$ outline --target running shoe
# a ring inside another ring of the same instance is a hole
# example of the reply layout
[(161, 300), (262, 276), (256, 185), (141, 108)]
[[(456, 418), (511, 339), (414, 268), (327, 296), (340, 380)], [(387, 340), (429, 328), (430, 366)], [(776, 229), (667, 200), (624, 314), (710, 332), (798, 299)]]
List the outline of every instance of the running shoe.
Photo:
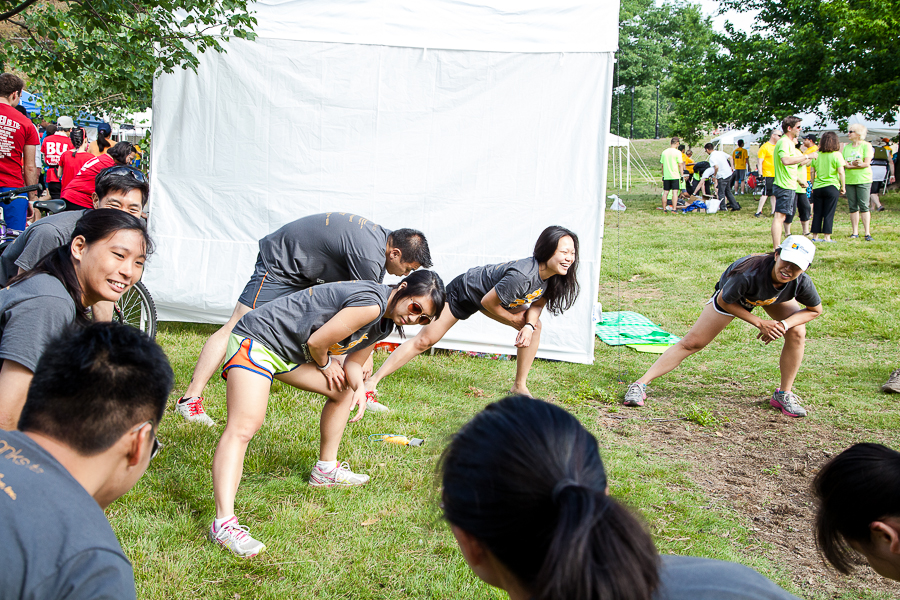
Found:
[(782, 392), (780, 389), (775, 391), (770, 401), (770, 405), (781, 410), (783, 414), (792, 417), (803, 417), (807, 416), (807, 412), (801, 405), (801, 400), (797, 395), (792, 392)]
[(209, 539), (227, 549), (237, 556), (248, 558), (256, 556), (266, 550), (266, 545), (250, 536), (248, 527), (240, 525), (236, 516), (229, 519), (217, 528), (214, 521), (209, 530), (208, 535)]
[(866, 240), (864, 241), (873, 241), (873, 237), (870, 235), (866, 235), (864, 239)]
[(850, 237), (850, 239), (858, 239), (859, 237), (859, 235), (857, 234), (852, 234)]
[(366, 391), (366, 407), (367, 411), (382, 412), (388, 412), (391, 410), (389, 408), (382, 404), (377, 400), (377, 395), (375, 391)]
[(313, 468), (309, 481), (309, 485), (319, 487), (332, 487), (338, 485), (344, 486), (363, 485), (369, 481), (369, 476), (364, 474), (358, 474), (351, 471), (347, 462), (342, 462), (329, 472), (324, 472), (317, 466)]
[(203, 397), (183, 397), (175, 404), (175, 411), (182, 416), (189, 422), (196, 422), (211, 427), (215, 426), (215, 422), (208, 416), (203, 407)]
[(762, 214), (761, 212), (758, 212), (754, 214), (754, 217), (759, 218), (763, 215)]
[(626, 406), (632, 406), (637, 407), (644, 406), (644, 402), (646, 398), (646, 384), (636, 383), (632, 383), (628, 388), (625, 394), (623, 404)]
[(812, 240), (811, 241), (815, 243), (821, 242), (825, 242), (826, 241), (824, 238), (820, 238), (814, 237), (810, 239)]
[(882, 391), (887, 392), (900, 393), (900, 367), (892, 372), (888, 380), (882, 387)]
[(887, 209), (882, 205), (877, 210), (877, 212), (881, 212)]

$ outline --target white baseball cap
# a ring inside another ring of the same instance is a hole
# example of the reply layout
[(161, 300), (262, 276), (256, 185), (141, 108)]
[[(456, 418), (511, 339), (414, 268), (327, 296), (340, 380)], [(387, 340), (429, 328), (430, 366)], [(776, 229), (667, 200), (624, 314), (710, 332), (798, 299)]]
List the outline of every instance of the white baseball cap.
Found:
[(71, 116), (60, 116), (57, 120), (57, 126), (62, 129), (70, 129), (74, 128), (74, 122)]
[(799, 235), (791, 235), (782, 242), (779, 247), (781, 251), (780, 256), (783, 260), (795, 264), (805, 270), (810, 266), (815, 254), (815, 246), (810, 240), (803, 236)]

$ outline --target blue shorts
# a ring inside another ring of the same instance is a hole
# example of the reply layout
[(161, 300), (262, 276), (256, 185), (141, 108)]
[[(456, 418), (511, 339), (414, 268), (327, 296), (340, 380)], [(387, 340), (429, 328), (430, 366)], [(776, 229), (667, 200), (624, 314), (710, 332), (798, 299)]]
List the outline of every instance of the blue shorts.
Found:
[[(27, 221), (28, 200), (26, 195), (14, 198), (9, 204), (0, 203), (0, 207), (3, 211), (3, 217), (7, 227), (13, 229), (21, 231), (26, 229)], [(0, 192), (16, 189), (16, 187), (0, 187)]]

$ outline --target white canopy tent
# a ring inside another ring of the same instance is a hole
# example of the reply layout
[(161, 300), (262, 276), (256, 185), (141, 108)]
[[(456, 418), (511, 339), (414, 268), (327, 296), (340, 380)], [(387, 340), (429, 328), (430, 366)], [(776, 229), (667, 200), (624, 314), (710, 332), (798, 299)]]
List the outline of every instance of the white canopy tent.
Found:
[[(641, 158), (638, 154), (632, 154), (630, 140), (611, 133), (607, 135), (608, 144), (612, 151), (609, 156), (610, 160), (609, 168), (611, 175), (610, 187), (618, 189), (624, 188), (628, 191), (636, 179), (642, 182), (653, 182), (653, 177)], [(632, 176), (634, 171), (637, 176)]]
[(738, 144), (738, 141), (743, 141), (745, 146), (746, 147), (756, 142), (762, 134), (754, 134), (748, 130), (734, 130), (722, 134), (713, 138), (711, 141), (717, 148), (721, 145), (730, 145), (734, 146)]
[[(153, 199), (150, 227), (158, 248), (144, 276), (163, 320), (225, 322), (253, 269), (259, 238), (300, 216), (332, 210), (361, 214), (389, 228), (414, 227), (426, 232), (437, 271), (446, 283), (470, 267), (529, 256), (539, 232), (551, 223), (566, 226), (580, 234), (580, 295), (574, 307), (559, 318), (547, 315), (539, 356), (582, 363), (592, 363), (594, 345), (590, 311), (597, 295), (602, 242), (613, 54), (617, 46), (618, 0), (485, 0), (475, 3), (458, 0), (264, 0), (255, 4), (257, 42), (231, 40), (225, 53), (201, 54), (199, 69), (163, 75), (154, 84)], [(514, 331), (477, 315), (455, 326), (439, 346), (478, 351), (513, 353)]]

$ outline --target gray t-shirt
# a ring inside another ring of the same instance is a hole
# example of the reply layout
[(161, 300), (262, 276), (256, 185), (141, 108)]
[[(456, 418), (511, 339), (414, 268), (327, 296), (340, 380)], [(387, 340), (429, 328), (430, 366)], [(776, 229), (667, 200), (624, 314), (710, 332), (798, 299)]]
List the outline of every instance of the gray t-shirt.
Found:
[(774, 259), (765, 260), (756, 266), (743, 273), (731, 275), (733, 269), (752, 256), (746, 256), (732, 263), (724, 272), (715, 288), (719, 293), (723, 302), (732, 304), (738, 303), (750, 312), (755, 307), (787, 302), (795, 298), (802, 306), (813, 307), (820, 305), (821, 300), (810, 277), (805, 273), (777, 289), (770, 275), (775, 263)]
[(63, 284), (55, 277), (44, 272), (7, 287), (0, 289), (0, 360), (10, 359), (24, 366), (33, 372), (48, 342), (63, 331), (67, 326), (74, 322), (76, 315), (75, 303)]
[(7, 281), (18, 273), (18, 269), (29, 270), (35, 266), (39, 260), (58, 247), (69, 243), (78, 220), (88, 211), (69, 211), (45, 217), (39, 220), (29, 227), (10, 245), (6, 248), (0, 258), (0, 286), (5, 285)]
[(538, 261), (532, 257), (504, 263), (477, 267), (467, 270), (461, 281), (461, 289), (456, 290), (457, 294), (475, 306), (480, 307), (482, 299), (492, 288), (496, 289), (501, 305), (508, 309), (532, 303), (542, 296), (546, 287), (546, 282), (540, 278)]
[(100, 506), (56, 459), (23, 433), (16, 431), (0, 431), (0, 565), (0, 599), (35, 600), (119, 600), (136, 598), (132, 568)]
[(795, 596), (787, 592), (751, 568), (737, 563), (687, 556), (661, 555), (660, 586), (654, 596), (654, 600), (798, 600)]
[(279, 298), (252, 311), (240, 319), (232, 332), (240, 337), (249, 337), (257, 341), (282, 358), (295, 363), (312, 362), (306, 343), (312, 335), (344, 307), (355, 307), (378, 306), (381, 312), (377, 318), (330, 348), (328, 354), (339, 355), (365, 348), (385, 338), (393, 331), (394, 322), (383, 317), (392, 288), (388, 285), (367, 281), (351, 281), (319, 285)]
[(286, 225), (259, 241), (259, 254), (269, 272), (278, 280), (304, 287), (324, 283), (355, 280), (382, 281), (385, 274), (387, 239), (391, 232), (361, 216), (348, 213), (331, 212), (307, 216)]

